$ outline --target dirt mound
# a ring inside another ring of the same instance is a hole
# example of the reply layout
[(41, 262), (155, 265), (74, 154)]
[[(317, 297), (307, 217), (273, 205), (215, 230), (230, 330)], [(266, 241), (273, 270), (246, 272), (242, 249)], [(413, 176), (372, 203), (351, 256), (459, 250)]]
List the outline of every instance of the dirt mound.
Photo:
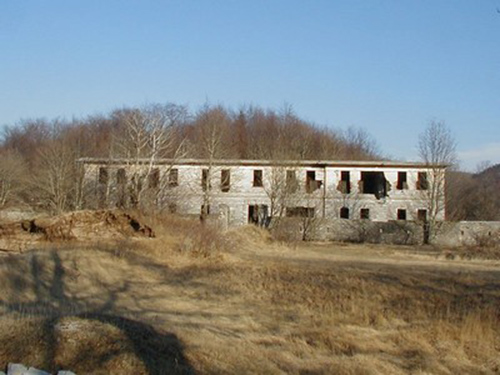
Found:
[(43, 318), (19, 319), (13, 316), (0, 318), (0, 370), (10, 362), (19, 362), (54, 373), (61, 369), (70, 369), (79, 375), (90, 374), (96, 375), (123, 374), (146, 375), (165, 374), (192, 374), (192, 369), (184, 357), (182, 344), (174, 334), (159, 332), (147, 324), (116, 316), (97, 314), (91, 314), (81, 317)]
[(21, 241), (30, 242), (34, 240), (57, 241), (94, 239), (98, 238), (103, 239), (125, 236), (155, 237), (154, 231), (148, 226), (143, 224), (135, 217), (125, 212), (114, 210), (100, 210), (98, 211), (79, 211), (52, 217), (46, 217), (36, 218), (29, 220), (0, 224), (0, 243), (0, 249), (6, 247), (6, 244), (13, 243)]

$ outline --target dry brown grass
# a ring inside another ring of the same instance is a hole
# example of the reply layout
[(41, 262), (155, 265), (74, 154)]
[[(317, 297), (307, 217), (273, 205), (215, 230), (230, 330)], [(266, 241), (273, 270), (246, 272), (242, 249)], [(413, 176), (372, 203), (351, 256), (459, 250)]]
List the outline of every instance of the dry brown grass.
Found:
[[(64, 245), (60, 247), (0, 258), (0, 328), (0, 367), (10, 360), (49, 369), (64, 365), (80, 374), (95, 373), (99, 362), (109, 373), (140, 374), (182, 373), (221, 374), (495, 374), (500, 372), (500, 270), (494, 267), (456, 265), (451, 261), (430, 259), (414, 265), (398, 263), (400, 258), (384, 263), (384, 258), (408, 253), (391, 247), (390, 254), (380, 254), (380, 262), (366, 263), (361, 255), (340, 263), (328, 257), (331, 251), (356, 253), (361, 247), (321, 245), (321, 258), (310, 245), (289, 246), (274, 242), (264, 230), (249, 226), (225, 234), (213, 228), (181, 219), (150, 217), (143, 220), (156, 230), (157, 238), (122, 240), (116, 243)], [(56, 343), (73, 342), (50, 350), (42, 337), (63, 334), (54, 327), (74, 322), (88, 334), (77, 349), (75, 341), (82, 333), (65, 333)], [(92, 349), (89, 356), (103, 360), (85, 361), (78, 354), (86, 348)], [(19, 336), (24, 337), (23, 351), (15, 352)], [(384, 251), (369, 247), (365, 255)], [(186, 246), (185, 239), (191, 237), (194, 244)]]

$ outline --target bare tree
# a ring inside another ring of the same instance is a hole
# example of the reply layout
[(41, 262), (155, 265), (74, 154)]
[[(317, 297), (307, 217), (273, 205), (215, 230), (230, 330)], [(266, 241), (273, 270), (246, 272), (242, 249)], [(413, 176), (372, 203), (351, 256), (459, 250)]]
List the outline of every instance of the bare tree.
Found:
[(115, 115), (121, 116), (122, 126), (119, 132), (115, 136), (118, 155), (126, 160), (128, 166), (127, 171), (131, 174), (127, 186), (131, 207), (139, 208), (157, 201), (163, 191), (162, 186), (166, 184), (171, 164), (161, 178), (157, 163), (162, 158), (169, 157), (173, 162), (184, 155), (183, 142), (179, 142), (175, 134), (177, 127), (185, 120), (186, 114), (185, 108), (170, 104), (165, 105), (150, 105), (140, 109), (125, 110)]
[(32, 194), (41, 206), (55, 213), (61, 213), (71, 208), (72, 197), (75, 192), (75, 179), (78, 177), (75, 162), (75, 154), (71, 146), (60, 140), (56, 140), (49, 143), (39, 151), (39, 157), (36, 171), (33, 175), (32, 186), (31, 185)]
[[(218, 165), (217, 160), (226, 158), (229, 153), (229, 146), (231, 143), (228, 138), (229, 122), (229, 118), (225, 110), (219, 106), (211, 108), (207, 104), (197, 115), (196, 151), (197, 155), (207, 161), (207, 166), (202, 171), (201, 181), (202, 195), (202, 204), (200, 218), (203, 223), (209, 214), (215, 192), (214, 187), (215, 181), (219, 172), (221, 175), (221, 189), (223, 189), (222, 185), (230, 185), (230, 174), (226, 172)], [(199, 189), (199, 187), (194, 188)]]
[(417, 188), (422, 191), (422, 198), (427, 210), (427, 217), (424, 226), (424, 242), (430, 242), (435, 236), (439, 228), (439, 223), (445, 214), (445, 199), (446, 167), (453, 166), (456, 162), (456, 142), (449, 128), (441, 121), (432, 121), (419, 137), (418, 146), (418, 152), (420, 157), (427, 167), (427, 175), (419, 181), (417, 181)]
[(287, 207), (291, 205), (294, 197), (298, 191), (300, 187), (296, 176), (297, 172), (297, 168), (292, 165), (288, 166), (274, 165), (268, 171), (265, 176), (263, 183), (264, 190), (269, 199), (270, 204), (269, 211), (269, 215), (273, 218), (274, 225), (278, 225), (280, 220), (285, 216)]
[(25, 190), (27, 181), (27, 171), (26, 166), (21, 156), (17, 153), (11, 150), (5, 150), (0, 152), (0, 157), (1, 161), (0, 166), (0, 208), (4, 207), (8, 204), (20, 199), (20, 194)]

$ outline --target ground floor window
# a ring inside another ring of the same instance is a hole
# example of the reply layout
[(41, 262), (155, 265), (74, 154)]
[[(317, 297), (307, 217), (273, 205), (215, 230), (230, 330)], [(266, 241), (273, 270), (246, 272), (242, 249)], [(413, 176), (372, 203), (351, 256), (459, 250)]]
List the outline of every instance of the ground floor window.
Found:
[(340, 218), (345, 219), (349, 219), (349, 208), (346, 207), (342, 207), (340, 210)]
[(248, 223), (257, 225), (266, 226), (268, 225), (269, 219), (268, 206), (266, 205), (249, 205), (248, 208)]
[(315, 215), (315, 211), (314, 207), (288, 207), (286, 210), (286, 216), (289, 217), (306, 217), (313, 218)]

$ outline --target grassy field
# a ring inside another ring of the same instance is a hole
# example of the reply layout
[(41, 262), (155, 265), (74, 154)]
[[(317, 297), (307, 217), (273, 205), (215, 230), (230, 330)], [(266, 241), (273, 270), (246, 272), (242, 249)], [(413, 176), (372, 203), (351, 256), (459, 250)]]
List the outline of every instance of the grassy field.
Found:
[(156, 238), (128, 238), (42, 243), (21, 253), (5, 252), (0, 255), (0, 368), (13, 361), (46, 370), (69, 369), (79, 374), (448, 374), (500, 374), (500, 262), (494, 260), (453, 258), (435, 249), (388, 246), (309, 243), (284, 244), (273, 241), (266, 232), (253, 227), (246, 227), (223, 234), (181, 219), (150, 223), (156, 230)]

